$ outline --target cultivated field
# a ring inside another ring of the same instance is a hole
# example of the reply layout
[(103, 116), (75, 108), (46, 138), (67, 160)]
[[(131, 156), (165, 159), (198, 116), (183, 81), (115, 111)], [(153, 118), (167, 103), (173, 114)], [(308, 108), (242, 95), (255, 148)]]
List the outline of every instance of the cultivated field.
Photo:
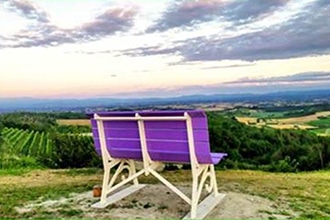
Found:
[(269, 118), (247, 117), (236, 117), (237, 120), (242, 123), (259, 127), (266, 126), (271, 127), (277, 129), (294, 129), (313, 130), (320, 135), (329, 135), (330, 119), (324, 118), (326, 119), (320, 119), (320, 117), (330, 117), (330, 111), (324, 111), (322, 112), (317, 112), (316, 114), (299, 117), (283, 118)]
[(90, 120), (86, 119), (61, 119), (57, 120), (57, 123), (60, 125), (75, 125), (90, 126)]
[(288, 124), (302, 124), (310, 122), (316, 120), (318, 120), (318, 117), (325, 117), (330, 116), (330, 111), (324, 111), (322, 112), (317, 112), (316, 114), (300, 117), (295, 117), (283, 119), (278, 119), (279, 123)]

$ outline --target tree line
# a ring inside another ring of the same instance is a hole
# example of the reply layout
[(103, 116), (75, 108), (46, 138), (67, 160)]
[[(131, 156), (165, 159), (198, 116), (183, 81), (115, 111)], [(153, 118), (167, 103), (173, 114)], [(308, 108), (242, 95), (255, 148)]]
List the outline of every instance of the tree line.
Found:
[(246, 125), (239, 122), (233, 117), (223, 116), (214, 112), (208, 114), (209, 131), (211, 147), (213, 151), (228, 152), (228, 158), (224, 161), (224, 165), (229, 168), (258, 169), (270, 171), (280, 171), (284, 172), (305, 171), (317, 170), (321, 169), (330, 168), (330, 137), (317, 136), (316, 134), (303, 130), (295, 130), (291, 129), (283, 130), (266, 127), (259, 128)]
[[(326, 137), (318, 136), (313, 133), (303, 130), (279, 130), (267, 127), (257, 128), (246, 125), (239, 122), (232, 116), (225, 116), (220, 113), (214, 112), (207, 112), (208, 119), (210, 143), (212, 151), (217, 152), (224, 152), (228, 153), (228, 157), (218, 165), (218, 168), (243, 169), (256, 169), (268, 171), (283, 172), (292, 172), (317, 170), (330, 168), (330, 137)], [(101, 158), (95, 153), (93, 140), (91, 136), (79, 134), (79, 129), (55, 129), (56, 125), (56, 118), (54, 115), (35, 113), (30, 114), (24, 113), (15, 113), (0, 116), (0, 158), (19, 158), (17, 163), (25, 166), (29, 166), (34, 163), (38, 165), (54, 168), (69, 168), (78, 167), (101, 166)], [(4, 126), (8, 128), (22, 129), (27, 133), (33, 131), (37, 131), (45, 137), (49, 138), (48, 153), (34, 156), (24, 154), (12, 149), (19, 146), (8, 147), (10, 144), (7, 139), (5, 141), (1, 131)], [(84, 127), (83, 133), (87, 132)], [(12, 156), (11, 152), (16, 152)]]

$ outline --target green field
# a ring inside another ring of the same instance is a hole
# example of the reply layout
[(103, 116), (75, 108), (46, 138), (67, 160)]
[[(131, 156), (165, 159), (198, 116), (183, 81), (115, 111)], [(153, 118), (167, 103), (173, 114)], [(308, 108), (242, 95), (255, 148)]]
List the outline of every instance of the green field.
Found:
[(235, 109), (237, 110), (230, 112), (232, 113), (236, 116), (243, 117), (253, 117), (263, 119), (272, 119), (283, 118), (287, 112), (267, 112), (263, 110), (256, 110), (246, 109), (242, 108), (244, 109)]
[(263, 110), (243, 109), (239, 109), (233, 112), (227, 113), (224, 114), (234, 114), (240, 122), (251, 125), (258, 126), (258, 127), (267, 126), (272, 127), (278, 129), (298, 129), (309, 130), (314, 133), (318, 135), (326, 136), (330, 135), (330, 111), (325, 111), (315, 112), (301, 116), (293, 117), (294, 113), (288, 111), (280, 112), (268, 112)]
[(330, 118), (323, 118), (313, 121), (309, 122), (310, 125), (319, 127), (320, 128), (330, 128)]
[(9, 128), (5, 127), (2, 132), (3, 140), (2, 151), (0, 155), (0, 169), (3, 169), (15, 167), (22, 167), (35, 166), (37, 158), (49, 155), (52, 151), (51, 142), (49, 137), (49, 133), (45, 132), (41, 132), (32, 130), (26, 130), (15, 128)]

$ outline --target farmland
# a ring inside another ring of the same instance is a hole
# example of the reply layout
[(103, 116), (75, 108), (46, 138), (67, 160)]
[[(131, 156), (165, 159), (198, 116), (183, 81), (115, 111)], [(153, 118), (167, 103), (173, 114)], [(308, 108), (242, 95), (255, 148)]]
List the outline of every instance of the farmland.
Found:
[(52, 145), (50, 140), (49, 133), (45, 132), (41, 132), (32, 130), (26, 130), (14, 128), (8, 128), (4, 128), (2, 133), (3, 139), (3, 149), (0, 156), (0, 169), (2, 169), (19, 166), (29, 166), (35, 163), (35, 159), (42, 157), (46, 157), (50, 155), (52, 151)]
[(86, 126), (90, 126), (90, 121), (87, 119), (58, 119), (56, 122), (60, 125), (71, 125)]
[(4, 141), (7, 147), (11, 149), (12, 152), (20, 155), (24, 155), (37, 156), (46, 155), (50, 153), (52, 148), (50, 144), (49, 133), (29, 130), (25, 130), (13, 128), (4, 128), (3, 133)]
[(255, 117), (249, 116), (243, 116), (241, 114), (235, 118), (240, 122), (249, 125), (260, 127), (265, 126), (274, 128), (279, 129), (298, 129), (309, 130), (319, 135), (329, 135), (330, 131), (330, 111), (317, 112), (313, 114), (304, 116), (296, 117), (292, 117), (284, 118), (282, 114), (277, 112), (273, 114), (274, 113), (265, 113), (261, 111), (257, 112), (258, 111), (251, 110), (251, 112), (245, 110), (245, 115), (252, 115)]

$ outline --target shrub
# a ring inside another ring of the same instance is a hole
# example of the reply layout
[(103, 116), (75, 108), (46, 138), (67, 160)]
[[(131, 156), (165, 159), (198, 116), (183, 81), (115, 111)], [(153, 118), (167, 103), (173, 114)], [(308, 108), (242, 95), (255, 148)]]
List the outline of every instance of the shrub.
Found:
[(89, 136), (64, 134), (56, 134), (52, 136), (53, 142), (53, 148), (51, 154), (48, 158), (46, 157), (41, 157), (40, 160), (47, 166), (53, 168), (72, 168), (93, 167), (102, 165), (101, 159), (97, 154), (94, 149), (92, 137)]

